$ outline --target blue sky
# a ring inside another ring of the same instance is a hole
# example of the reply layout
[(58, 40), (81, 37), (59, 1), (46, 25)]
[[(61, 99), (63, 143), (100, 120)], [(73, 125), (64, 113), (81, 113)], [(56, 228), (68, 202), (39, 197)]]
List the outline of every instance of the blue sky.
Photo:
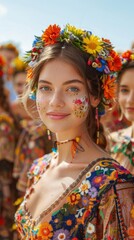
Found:
[(134, 40), (134, 0), (113, 0), (109, 1), (105, 0), (40, 0), (36, 1), (32, 0), (21, 0), (17, 1), (9, 0), (0, 0), (0, 43), (11, 41), (16, 44), (19, 48), (22, 54), (26, 51), (30, 49), (35, 35), (40, 36), (45, 28), (50, 24), (58, 23), (62, 28), (67, 23), (90, 31), (94, 34), (102, 37), (110, 39), (114, 46), (116, 50), (120, 51), (124, 51), (130, 48), (132, 43)]

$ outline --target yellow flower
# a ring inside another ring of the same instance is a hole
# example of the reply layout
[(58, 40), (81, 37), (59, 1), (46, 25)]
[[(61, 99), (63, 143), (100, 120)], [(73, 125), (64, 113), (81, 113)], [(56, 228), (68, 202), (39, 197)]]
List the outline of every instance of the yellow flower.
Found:
[(14, 59), (12, 64), (14, 69), (17, 71), (25, 71), (27, 66), (26, 63), (20, 58), (18, 57)]
[(102, 49), (102, 41), (97, 36), (91, 35), (92, 36), (83, 38), (84, 47), (87, 52), (91, 54), (96, 55), (97, 51), (99, 53)]
[(78, 203), (81, 197), (79, 193), (73, 193), (67, 197), (67, 202), (69, 202), (69, 204), (74, 205)]
[(134, 52), (132, 55), (131, 53), (130, 59), (133, 60), (134, 60)]
[(131, 210), (131, 215), (132, 219), (134, 219), (134, 204)]
[(84, 31), (81, 29), (77, 28), (74, 26), (72, 26), (68, 24), (67, 26), (67, 30), (71, 32), (75, 35), (78, 36), (84, 34)]

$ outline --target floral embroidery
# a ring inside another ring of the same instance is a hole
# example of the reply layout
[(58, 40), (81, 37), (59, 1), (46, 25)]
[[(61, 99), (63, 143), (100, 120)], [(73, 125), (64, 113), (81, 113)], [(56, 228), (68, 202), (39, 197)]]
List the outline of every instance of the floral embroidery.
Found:
[(43, 237), (41, 238), (45, 240), (51, 239), (51, 238), (53, 235), (53, 229), (51, 225), (49, 223), (45, 222), (46, 223), (43, 223), (39, 225), (39, 229), (38, 236), (39, 236)]
[(68, 196), (67, 200), (69, 203), (69, 204), (73, 205), (78, 203), (81, 197), (79, 193), (72, 193), (72, 194)]
[(53, 237), (53, 239), (58, 240), (70, 240), (70, 234), (68, 230), (60, 229), (56, 231)]
[[(62, 207), (58, 210), (54, 212), (52, 210), (52, 216), (50, 222), (43, 222), (40, 224), (33, 224), (32, 220), (29, 226), (29, 217), (26, 213), (24, 207), (25, 203), (21, 204), (19, 209), (16, 214), (16, 221), (18, 226), (18, 230), (22, 236), (26, 237), (27, 236), (26, 240), (43, 240), (47, 239), (58, 240), (62, 239), (69, 240), (71, 239), (76, 240), (84, 239), (86, 240), (93, 239), (97, 239), (96, 230), (96, 212), (102, 196), (104, 192), (111, 188), (113, 184), (116, 184), (116, 181), (121, 182), (127, 181), (131, 176), (124, 168), (113, 162), (105, 159), (99, 161), (92, 171), (89, 171), (88, 166), (84, 174), (84, 178), (81, 183), (79, 187), (74, 189), (66, 198)], [(42, 175), (44, 166), (48, 166), (50, 157), (49, 154), (46, 159), (39, 160), (35, 161), (30, 171), (30, 178), (34, 177), (36, 182), (38, 175)], [(113, 228), (111, 228), (111, 236), (103, 237), (106, 239), (113, 240), (115, 235), (114, 234)], [(134, 207), (132, 207), (131, 212), (131, 216), (133, 219), (134, 211)], [(129, 228), (127, 234), (132, 235), (132, 228)], [(101, 212), (103, 208), (103, 206), (100, 210), (100, 217), (104, 220)], [(112, 201), (116, 198), (116, 194), (113, 194)], [(36, 173), (37, 166), (40, 166), (40, 169)], [(40, 177), (38, 176), (38, 180)]]

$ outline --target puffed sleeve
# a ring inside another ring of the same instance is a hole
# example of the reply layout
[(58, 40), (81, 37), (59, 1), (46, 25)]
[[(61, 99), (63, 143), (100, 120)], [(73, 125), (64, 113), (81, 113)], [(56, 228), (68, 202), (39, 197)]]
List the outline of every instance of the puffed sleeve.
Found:
[(97, 210), (92, 219), (91, 218), (89, 222), (87, 222), (85, 232), (85, 240), (90, 239), (99, 240), (97, 239), (110, 240), (118, 240), (122, 239), (125, 240), (134, 239), (134, 183), (128, 182), (123, 182), (121, 183), (116, 185), (112, 187), (109, 191), (104, 194), (103, 195), (99, 204)]

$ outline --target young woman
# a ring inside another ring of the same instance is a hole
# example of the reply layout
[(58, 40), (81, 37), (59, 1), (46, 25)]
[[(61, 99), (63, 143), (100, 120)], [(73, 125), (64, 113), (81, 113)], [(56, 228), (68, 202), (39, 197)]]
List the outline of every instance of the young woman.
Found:
[(134, 51), (130, 50), (128, 50), (122, 54), (122, 59), (123, 65), (122, 63), (122, 68), (118, 75), (118, 85), (119, 83), (118, 90), (118, 101), (120, 108), (122, 117), (125, 116), (125, 117), (131, 124), (131, 126), (116, 132), (113, 132), (110, 137), (111, 143), (111, 153), (114, 158), (122, 165), (126, 168), (133, 174), (134, 174)]
[[(104, 113), (105, 105), (111, 105), (113, 97), (115, 79), (113, 74), (120, 69), (121, 64), (118, 56), (109, 41), (95, 36), (90, 32), (68, 25), (62, 30), (58, 25), (50, 25), (43, 33), (42, 37), (36, 37), (32, 50), (26, 54), (26, 59), (30, 67), (28, 74), (28, 83), (27, 90), (25, 94), (25, 106), (29, 94), (36, 100), (35, 103), (41, 120), (56, 137), (53, 152), (39, 159), (35, 160), (28, 174), (29, 178), (29, 185), (23, 202), (16, 213), (16, 222), (22, 239), (33, 240), (38, 239), (42, 240), (49, 239), (71, 239), (75, 240), (86, 239), (128, 239), (133, 236), (134, 228), (134, 204), (133, 200), (134, 188), (134, 180), (130, 173), (122, 167), (103, 150), (106, 144), (102, 129), (99, 125), (99, 120), (98, 113)], [(32, 115), (32, 108), (30, 112)]]

